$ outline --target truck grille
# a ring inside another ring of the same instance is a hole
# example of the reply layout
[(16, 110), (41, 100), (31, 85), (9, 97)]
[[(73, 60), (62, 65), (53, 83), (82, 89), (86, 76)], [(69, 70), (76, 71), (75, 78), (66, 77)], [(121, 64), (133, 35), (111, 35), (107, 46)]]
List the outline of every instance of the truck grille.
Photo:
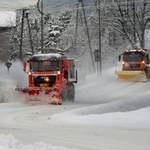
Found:
[[(55, 84), (56, 78), (56, 76), (54, 75), (50, 75), (52, 76), (35, 76), (33, 77), (34, 81), (34, 85), (38, 87), (39, 87), (43, 84), (44, 86), (44, 84), (48, 86), (46, 87), (51, 87)], [(50, 81), (46, 81), (45, 78), (48, 78), (49, 80)]]
[(131, 68), (135, 69), (139, 69), (140, 68), (140, 64), (131, 64), (127, 67), (129, 68), (133, 69)]

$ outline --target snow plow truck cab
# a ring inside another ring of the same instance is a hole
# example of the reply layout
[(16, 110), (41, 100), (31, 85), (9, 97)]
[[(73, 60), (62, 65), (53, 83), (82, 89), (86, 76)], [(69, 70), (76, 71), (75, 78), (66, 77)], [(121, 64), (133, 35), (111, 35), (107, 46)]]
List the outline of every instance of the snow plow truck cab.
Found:
[(70, 58), (68, 58), (62, 54), (56, 53), (52, 53), (48, 54), (39, 54), (31, 56), (28, 60), (23, 63), (23, 69), (28, 75), (28, 87), (19, 87), (17, 86), (15, 90), (25, 94), (27, 98), (27, 100), (34, 101), (45, 101), (49, 103), (56, 104), (62, 104), (62, 101), (66, 99), (71, 100), (69, 101), (74, 101), (75, 95), (75, 88), (74, 83), (77, 83), (77, 71), (75, 70), (75, 66), (74, 59)]
[(121, 65), (118, 69), (115, 70), (115, 74), (117, 75), (119, 80), (123, 80), (140, 81), (146, 81), (148, 80), (150, 76), (150, 72), (149, 67), (150, 69), (149, 62), (149, 55), (146, 50), (140, 49), (135, 49), (131, 50), (124, 50), (122, 54), (120, 55), (119, 56), (119, 61)]

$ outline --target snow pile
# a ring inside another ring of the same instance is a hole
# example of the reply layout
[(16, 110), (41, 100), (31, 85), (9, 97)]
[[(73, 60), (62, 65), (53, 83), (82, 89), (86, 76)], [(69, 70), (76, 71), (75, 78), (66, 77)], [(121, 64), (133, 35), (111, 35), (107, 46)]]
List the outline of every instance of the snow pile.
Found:
[[(141, 128), (150, 129), (150, 119), (149, 115), (150, 111), (150, 107), (145, 108), (129, 112), (130, 111), (122, 112), (119, 111), (115, 112), (103, 113), (101, 114), (97, 113), (92, 113), (93, 109), (93, 108), (88, 107), (86, 108), (82, 108), (77, 110), (73, 110), (73, 111), (55, 115), (54, 114), (52, 118), (55, 120), (63, 122), (67, 122), (71, 124), (86, 125), (98, 126), (109, 127), (117, 127), (134, 128)], [(81, 115), (84, 114), (84, 110), (87, 110), (85, 111), (89, 113), (85, 115)], [(102, 108), (97, 106), (96, 110), (97, 109), (102, 110), (100, 109)], [(109, 112), (111, 109), (110, 107), (110, 109)], [(79, 114), (80, 112), (80, 116)]]
[(18, 141), (20, 140), (17, 140), (11, 135), (0, 134), (0, 150), (77, 150), (75, 149), (68, 149), (64, 147), (54, 146), (50, 145), (52, 144), (47, 144), (43, 142), (37, 143), (36, 143), (33, 145), (29, 145), (23, 146), (21, 142)]
[(18, 148), (20, 144), (21, 143), (17, 140), (11, 135), (0, 134), (0, 150), (5, 150), (3, 149), (8, 150), (14, 150), (12, 149), (17, 150), (17, 146)]

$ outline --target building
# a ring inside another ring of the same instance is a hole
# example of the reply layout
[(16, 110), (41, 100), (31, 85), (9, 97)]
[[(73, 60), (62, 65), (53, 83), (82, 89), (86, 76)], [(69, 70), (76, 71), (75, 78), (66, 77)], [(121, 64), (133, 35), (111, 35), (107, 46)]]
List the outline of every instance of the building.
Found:
[(9, 53), (11, 48), (10, 41), (10, 29), (14, 28), (16, 23), (16, 16), (15, 12), (7, 11), (0, 11), (0, 62), (7, 61), (10, 57), (10, 53)]
[(9, 50), (10, 52), (11, 46), (9, 43), (10, 39), (9, 30), (10, 32), (10, 27), (0, 27), (0, 62), (7, 61), (9, 59), (10, 55)]

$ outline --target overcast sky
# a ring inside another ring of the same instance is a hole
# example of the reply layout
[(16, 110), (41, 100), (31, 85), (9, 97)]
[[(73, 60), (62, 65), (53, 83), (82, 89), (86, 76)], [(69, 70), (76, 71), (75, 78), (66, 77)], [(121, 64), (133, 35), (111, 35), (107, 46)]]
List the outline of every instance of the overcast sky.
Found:
[(7, 26), (11, 26), (15, 24), (15, 17), (16, 19), (15, 11), (16, 9), (20, 9), (20, 8), (29, 6), (30, 5), (35, 5), (37, 2), (37, 0), (12, 0), (14, 1), (10, 0), (0, 0), (0, 27)]
[(25, 6), (33, 5), (37, 3), (37, 0), (0, 0), (0, 8), (1, 12), (3, 10), (9, 11), (7, 10), (13, 10), (18, 9), (22, 7), (27, 7)]

